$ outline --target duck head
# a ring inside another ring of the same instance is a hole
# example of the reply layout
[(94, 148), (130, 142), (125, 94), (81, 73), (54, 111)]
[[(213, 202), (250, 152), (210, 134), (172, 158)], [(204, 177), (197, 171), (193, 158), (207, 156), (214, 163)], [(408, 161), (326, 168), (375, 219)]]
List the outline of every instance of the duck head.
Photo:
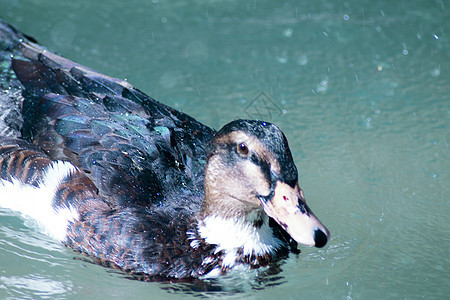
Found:
[(297, 242), (306, 245), (322, 247), (327, 243), (330, 234), (326, 227), (321, 223), (306, 204), (304, 195), (298, 184), (298, 174), (285, 136), (277, 126), (264, 121), (236, 120), (226, 125), (218, 132), (213, 140), (207, 158), (207, 164), (205, 172), (205, 199), (203, 203), (201, 213), (202, 217), (213, 216), (218, 216), (224, 219), (237, 219), (258, 224), (268, 216), (272, 218)]

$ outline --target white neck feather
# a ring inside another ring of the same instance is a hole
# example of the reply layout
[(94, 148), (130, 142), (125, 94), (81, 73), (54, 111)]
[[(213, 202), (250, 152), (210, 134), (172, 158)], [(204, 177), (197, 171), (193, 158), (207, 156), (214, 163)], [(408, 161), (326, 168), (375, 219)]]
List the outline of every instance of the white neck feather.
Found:
[(198, 229), (200, 235), (207, 243), (217, 245), (215, 252), (225, 251), (225, 257), (222, 263), (226, 266), (232, 266), (235, 262), (237, 251), (241, 248), (244, 255), (254, 255), (259, 256), (267, 254), (273, 254), (281, 245), (281, 241), (273, 235), (273, 231), (269, 224), (267, 215), (263, 214), (263, 224), (259, 227), (254, 226), (254, 221), (250, 215), (245, 218), (223, 218), (219, 216), (209, 216), (200, 221)]

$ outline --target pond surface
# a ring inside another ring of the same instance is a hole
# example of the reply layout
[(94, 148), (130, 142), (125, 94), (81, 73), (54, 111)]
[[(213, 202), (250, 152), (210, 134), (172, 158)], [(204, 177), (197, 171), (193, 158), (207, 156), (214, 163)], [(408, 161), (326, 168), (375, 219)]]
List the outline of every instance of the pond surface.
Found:
[(223, 293), (185, 291), (183, 286), (139, 282), (126, 279), (123, 275), (84, 261), (77, 255), (38, 232), (34, 226), (5, 210), (0, 210), (0, 298), (138, 299), (143, 298), (161, 299), (191, 296), (227, 296), (231, 298), (328, 299), (444, 299), (450, 294), (450, 152), (450, 4), (442, 1), (225, 1), (104, 1), (0, 0), (0, 16), (51, 49), (65, 57), (114, 77), (125, 78), (136, 87), (162, 102), (185, 112), (202, 122), (217, 129), (235, 118), (261, 118), (276, 123), (285, 132), (300, 173), (300, 182), (310, 206), (331, 231), (332, 239), (324, 249), (301, 247), (302, 253), (288, 258), (281, 266), (281, 272), (257, 283), (247, 279), (252, 274), (236, 274), (223, 279)]

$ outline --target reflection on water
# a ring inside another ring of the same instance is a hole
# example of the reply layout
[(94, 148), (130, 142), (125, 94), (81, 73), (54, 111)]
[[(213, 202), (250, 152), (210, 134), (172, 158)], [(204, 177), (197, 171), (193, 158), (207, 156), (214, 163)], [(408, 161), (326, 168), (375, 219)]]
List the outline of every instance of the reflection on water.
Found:
[(1, 209), (0, 214), (2, 224), (0, 228), (0, 245), (1, 249), (0, 254), (1, 267), (0, 284), (0, 294), (4, 297), (18, 298), (49, 297), (53, 298), (64, 295), (71, 291), (72, 287), (72, 283), (69, 278), (64, 278), (59, 272), (65, 269), (65, 262), (68, 260), (62, 254), (67, 250), (62, 246), (46, 236), (35, 231), (36, 226), (27, 220), (29, 226), (25, 227), (23, 221), (16, 215), (7, 210)]
[[(212, 283), (221, 293), (194, 291), (193, 285), (149, 283), (127, 280), (126, 276), (80, 260), (73, 260), (77, 255), (48, 239), (16, 216), (2, 210), (0, 216), (0, 297), (97, 298), (179, 298), (185, 295), (222, 295), (241, 298), (375, 299), (394, 298), (445, 298), (449, 295), (450, 261), (447, 254), (450, 247), (449, 200), (449, 90), (450, 82), (449, 8), (441, 1), (402, 2), (382, 1), (300, 1), (280, 2), (258, 1), (229, 1), (225, 3), (180, 1), (176, 3), (160, 1), (112, 1), (108, 3), (85, 1), (41, 1), (37, 2), (0, 0), (1, 16), (62, 55), (112, 76), (123, 78), (158, 100), (184, 111), (208, 125), (218, 128), (232, 119), (248, 116), (248, 105), (262, 91), (284, 112), (266, 116), (286, 133), (300, 173), (300, 183), (313, 210), (332, 232), (331, 242), (323, 249), (301, 247), (302, 254), (288, 258), (276, 273), (253, 272), (228, 276)], [(250, 112), (261, 111), (263, 103)]]
[(8, 293), (12, 296), (19, 297), (23, 297), (26, 295), (35, 295), (41, 297), (43, 296), (48, 297), (56, 297), (70, 291), (70, 288), (65, 286), (63, 283), (42, 277), (41, 275), (30, 274), (26, 276), (13, 276), (9, 277), (3, 276), (0, 277), (0, 282), (4, 285), (8, 286)]

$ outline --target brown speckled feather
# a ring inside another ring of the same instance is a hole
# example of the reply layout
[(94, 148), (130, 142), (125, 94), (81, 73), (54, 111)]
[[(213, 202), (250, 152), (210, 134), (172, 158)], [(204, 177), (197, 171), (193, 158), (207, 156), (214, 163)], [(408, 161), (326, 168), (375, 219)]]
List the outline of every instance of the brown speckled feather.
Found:
[(39, 148), (22, 140), (0, 137), (0, 178), (10, 181), (12, 178), (16, 178), (24, 183), (36, 186), (41, 179), (43, 170), (50, 165), (51, 159), (43, 153), (41, 152)]

